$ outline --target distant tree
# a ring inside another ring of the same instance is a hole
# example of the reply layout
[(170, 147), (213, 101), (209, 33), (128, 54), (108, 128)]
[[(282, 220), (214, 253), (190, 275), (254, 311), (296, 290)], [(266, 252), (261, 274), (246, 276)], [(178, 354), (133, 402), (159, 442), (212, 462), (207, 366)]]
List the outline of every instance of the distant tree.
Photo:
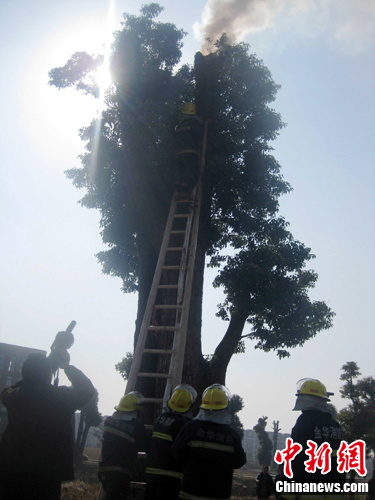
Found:
[(81, 462), (83, 455), (85, 446), (88, 434), (91, 427), (97, 427), (101, 424), (102, 420), (102, 416), (99, 411), (98, 406), (98, 402), (99, 396), (96, 390), (93, 398), (81, 409), (79, 423), (75, 445), (75, 455), (77, 460)]
[(343, 372), (340, 376), (340, 380), (345, 381), (345, 384), (340, 388), (340, 392), (343, 398), (350, 399), (354, 403), (357, 398), (357, 392), (354, 380), (361, 374), (359, 370), (358, 366), (356, 362), (350, 361), (352, 362), (348, 362), (342, 366), (342, 372)]
[[(289, 349), (301, 345), (332, 324), (333, 313), (324, 302), (310, 300), (308, 293), (317, 281), (317, 274), (305, 267), (314, 256), (304, 244), (294, 239), (284, 218), (278, 215), (279, 197), (292, 189), (282, 177), (279, 164), (273, 156), (270, 142), (276, 138), (283, 125), (281, 118), (270, 106), (275, 99), (279, 87), (273, 80), (270, 72), (245, 44), (230, 45), (224, 35), (215, 43), (215, 51), (206, 57), (196, 55), (195, 65), (178, 67), (184, 32), (171, 23), (163, 23), (156, 20), (162, 9), (157, 3), (142, 6), (139, 16), (125, 14), (121, 29), (115, 34), (111, 66), (113, 84), (106, 96), (106, 107), (100, 118), (81, 130), (80, 135), (86, 146), (86, 152), (81, 157), (82, 167), (69, 169), (66, 173), (76, 187), (86, 189), (80, 204), (100, 211), (102, 240), (110, 248), (98, 254), (104, 273), (122, 278), (123, 292), (138, 292), (138, 308), (134, 340), (136, 344), (154, 272), (173, 188), (175, 156), (174, 129), (183, 101), (196, 101), (200, 113), (213, 119), (210, 129), (206, 165), (203, 181), (203, 196), (183, 378), (200, 392), (211, 383), (225, 383), (227, 368), (234, 353), (244, 350), (244, 339), (251, 340), (256, 350), (275, 351), (280, 358), (289, 356)], [(218, 270), (213, 286), (222, 288), (226, 296), (217, 313), (229, 326), (209, 359), (202, 352), (201, 331), (204, 269), (207, 265)], [(94, 75), (103, 59), (83, 53), (75, 53), (65, 66), (50, 70), (50, 84), (60, 89), (72, 86), (88, 94), (98, 95)]]
[(133, 356), (131, 352), (127, 352), (125, 356), (115, 366), (116, 372), (117, 370), (125, 381), (128, 379), (132, 362), (133, 358)]
[(343, 398), (349, 399), (351, 403), (337, 414), (337, 419), (343, 427), (345, 437), (347, 441), (353, 441), (360, 438), (366, 442), (367, 453), (371, 452), (375, 453), (375, 379), (371, 376), (356, 380), (360, 374), (357, 363), (353, 362), (349, 362), (342, 366), (342, 372), (340, 379), (346, 381), (340, 390)]
[(335, 406), (331, 403), (327, 403), (327, 407), (328, 411), (332, 416), (335, 420), (337, 416), (337, 410)]
[(242, 422), (237, 414), (244, 408), (244, 403), (243, 398), (236, 394), (233, 394), (229, 404), (228, 409), (231, 415), (232, 422), (231, 423), (231, 427), (237, 431), (240, 436), (242, 441), (244, 435), (244, 428)]
[(258, 452), (257, 458), (260, 465), (265, 465), (270, 466), (272, 461), (272, 452), (273, 446), (272, 441), (269, 436), (267, 431), (265, 430), (267, 423), (268, 416), (264, 416), (259, 418), (257, 424), (253, 428), (257, 435), (260, 445)]

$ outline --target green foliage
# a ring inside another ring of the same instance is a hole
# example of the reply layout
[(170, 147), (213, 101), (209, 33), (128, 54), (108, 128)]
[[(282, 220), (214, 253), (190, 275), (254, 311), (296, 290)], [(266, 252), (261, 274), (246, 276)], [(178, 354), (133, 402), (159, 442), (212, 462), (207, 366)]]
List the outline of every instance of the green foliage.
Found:
[(103, 56), (96, 56), (90, 55), (84, 52), (75, 52), (64, 66), (60, 68), (54, 68), (49, 73), (49, 84), (61, 89), (73, 86), (78, 90), (82, 91), (86, 94), (97, 96), (99, 95), (99, 89), (94, 77), (97, 69), (103, 64)]
[(357, 363), (352, 361), (353, 362), (348, 362), (342, 366), (342, 373), (339, 379), (346, 382), (340, 389), (341, 396), (347, 399), (351, 399), (353, 403), (357, 398), (357, 389), (354, 381), (360, 374), (360, 372)]
[[(86, 189), (81, 205), (101, 211), (101, 236), (108, 249), (97, 255), (105, 273), (122, 278), (124, 292), (139, 292), (142, 305), (149, 291), (175, 180), (174, 128), (183, 102), (195, 100), (202, 115), (213, 119), (209, 133), (199, 243), (199, 250), (210, 259), (207, 265), (219, 269), (213, 285), (224, 289), (225, 299), (219, 306), (218, 316), (227, 321), (239, 316), (247, 321), (250, 331), (241, 337), (243, 325), (240, 321), (226, 332), (232, 339), (229, 358), (224, 362), (215, 352), (209, 366), (226, 365), (234, 352), (244, 352), (244, 338), (255, 340), (255, 348), (276, 352), (280, 358), (290, 355), (287, 350), (301, 344), (331, 326), (334, 314), (324, 302), (310, 300), (308, 294), (317, 281), (317, 274), (305, 267), (314, 256), (304, 244), (294, 240), (287, 223), (278, 213), (280, 196), (292, 190), (283, 177), (270, 145), (284, 125), (279, 114), (270, 107), (279, 89), (270, 72), (244, 43), (229, 45), (224, 35), (217, 41), (214, 52), (205, 57), (197, 54), (195, 68), (187, 65), (178, 68), (185, 33), (174, 25), (156, 21), (162, 9), (157, 3), (142, 6), (139, 16), (125, 14), (121, 28), (115, 35), (111, 59), (112, 87), (106, 96), (106, 108), (100, 120), (81, 130), (81, 138), (86, 144), (86, 152), (81, 157), (82, 167), (68, 170), (67, 175), (76, 187)], [(98, 94), (93, 76), (102, 58), (76, 52), (64, 67), (50, 70), (50, 84), (60, 88), (74, 86), (85, 93)], [(127, 366), (119, 372), (126, 376)]]
[(335, 420), (337, 416), (337, 410), (335, 406), (331, 403), (327, 403), (327, 407), (328, 411), (332, 416)]
[(346, 440), (351, 441), (358, 439), (363, 439), (366, 443), (368, 454), (371, 450), (375, 453), (375, 380), (373, 376), (363, 378), (356, 381), (360, 373), (358, 366), (356, 362), (349, 362), (342, 366), (343, 372), (339, 379), (346, 381), (340, 390), (343, 398), (350, 399), (351, 403), (337, 414), (337, 419), (342, 426), (344, 431)]
[(233, 394), (229, 403), (228, 407), (231, 417), (232, 422), (231, 423), (231, 427), (237, 431), (240, 436), (242, 441), (244, 435), (244, 428), (242, 423), (237, 413), (243, 409), (244, 405), (243, 398), (236, 394)]
[(115, 365), (115, 368), (120, 374), (125, 381), (128, 379), (133, 359), (133, 355), (131, 352), (127, 352), (120, 362)]
[(264, 416), (259, 418), (257, 424), (253, 428), (257, 435), (260, 445), (258, 452), (258, 461), (260, 465), (265, 465), (270, 466), (272, 461), (272, 452), (273, 446), (272, 441), (269, 436), (265, 429), (267, 424), (268, 416)]

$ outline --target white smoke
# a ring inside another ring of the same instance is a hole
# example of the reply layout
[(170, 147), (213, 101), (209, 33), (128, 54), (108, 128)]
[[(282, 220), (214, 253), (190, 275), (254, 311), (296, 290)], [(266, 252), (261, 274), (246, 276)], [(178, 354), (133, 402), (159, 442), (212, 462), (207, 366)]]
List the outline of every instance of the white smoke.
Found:
[(328, 33), (331, 39), (339, 42), (352, 52), (358, 52), (367, 48), (375, 40), (375, 0), (208, 0), (202, 13), (201, 22), (194, 25), (194, 30), (197, 37), (203, 40), (202, 51), (207, 52), (213, 45), (205, 40), (209, 39), (214, 42), (225, 32), (229, 42), (234, 43), (245, 40), (248, 34), (264, 30), (273, 26), (282, 18), (281, 14), (284, 14), (284, 22), (287, 18), (288, 29), (293, 29), (301, 36), (305, 35), (311, 37)]

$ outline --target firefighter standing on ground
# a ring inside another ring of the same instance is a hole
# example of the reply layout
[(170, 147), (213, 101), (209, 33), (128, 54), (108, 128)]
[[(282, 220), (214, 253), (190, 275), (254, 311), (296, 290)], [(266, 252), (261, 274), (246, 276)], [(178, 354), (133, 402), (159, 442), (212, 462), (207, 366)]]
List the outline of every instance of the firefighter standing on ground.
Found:
[(241, 445), (240, 435), (229, 425), (231, 421), (228, 409), (230, 394), (227, 388), (218, 384), (214, 384), (206, 389), (203, 394), (200, 412), (192, 422), (186, 424), (177, 437), (172, 447), (172, 451), (177, 459), (182, 465), (183, 473), (179, 498), (190, 500), (230, 499), (231, 491), (233, 470), (242, 467), (246, 462), (246, 455)]
[(196, 106), (192, 103), (185, 103), (182, 109), (179, 121), (175, 129), (176, 139), (178, 149), (177, 166), (177, 186), (180, 191), (190, 192), (198, 182), (200, 165), (200, 152), (203, 134), (203, 130), (199, 119), (196, 114)]
[[(298, 382), (296, 402), (293, 411), (303, 411), (292, 430), (291, 435), (293, 442), (297, 442), (302, 445), (303, 449), (293, 460), (291, 464), (293, 473), (293, 481), (304, 483), (305, 482), (313, 482), (328, 483), (330, 482), (345, 483), (345, 474), (337, 472), (337, 451), (340, 446), (341, 442), (344, 438), (342, 429), (339, 423), (334, 419), (329, 411), (327, 404), (330, 401), (328, 396), (333, 394), (327, 392), (326, 388), (319, 380), (313, 379), (303, 379)], [(332, 449), (331, 460), (331, 471), (323, 475), (319, 469), (314, 473), (310, 473), (306, 471), (304, 462), (309, 458), (305, 453), (308, 440), (314, 441), (318, 447), (325, 442), (329, 443)], [(302, 499), (301, 494), (298, 498)]]
[(139, 408), (144, 398), (140, 392), (131, 392), (120, 399), (120, 404), (114, 408), (116, 410), (112, 416), (107, 418), (105, 422), (101, 455), (99, 463), (98, 476), (105, 494), (99, 497), (108, 500), (126, 500), (130, 489), (130, 482), (136, 468), (137, 452), (146, 450), (146, 433), (144, 425), (138, 419)]
[(157, 418), (155, 422), (148, 454), (148, 461), (146, 469), (146, 500), (173, 500), (178, 499), (182, 475), (182, 470), (180, 465), (173, 456), (171, 452), (172, 445), (177, 435), (183, 426), (193, 418), (191, 408), (197, 396), (196, 390), (186, 384), (182, 384), (174, 389), (172, 395), (167, 404), (167, 409)]
[(1, 500), (14, 499), (27, 499), (50, 500), (60, 499), (61, 493), (61, 480), (74, 480), (73, 463), (73, 432), (72, 421), (75, 411), (87, 404), (94, 394), (95, 390), (91, 382), (80, 370), (69, 364), (69, 357), (58, 353), (54, 356), (55, 366), (64, 370), (72, 385), (71, 387), (51, 385), (52, 371), (48, 358), (40, 354), (31, 354), (24, 362), (21, 369), (22, 377), (21, 381), (3, 390), (1, 400), (8, 412), (8, 425), (0, 441), (0, 496)]

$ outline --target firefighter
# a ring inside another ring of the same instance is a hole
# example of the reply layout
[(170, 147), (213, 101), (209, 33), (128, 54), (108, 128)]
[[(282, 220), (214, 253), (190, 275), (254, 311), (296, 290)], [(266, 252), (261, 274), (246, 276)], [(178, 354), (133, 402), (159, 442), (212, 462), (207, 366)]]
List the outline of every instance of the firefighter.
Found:
[(104, 491), (100, 498), (108, 500), (125, 500), (129, 494), (130, 488), (130, 481), (136, 469), (137, 452), (146, 450), (146, 433), (144, 425), (138, 419), (140, 406), (144, 399), (141, 393), (137, 392), (130, 392), (121, 399), (112, 416), (107, 418), (105, 422), (101, 455), (99, 463), (98, 476)]
[(191, 408), (196, 399), (197, 394), (194, 388), (186, 384), (181, 384), (175, 388), (170, 399), (168, 400), (166, 409), (155, 421), (148, 454), (148, 461), (146, 469), (146, 500), (176, 500), (178, 497), (182, 475), (182, 471), (181, 467), (171, 453), (171, 448), (174, 440), (183, 426), (193, 418)]
[(73, 430), (72, 421), (75, 411), (87, 404), (94, 395), (95, 389), (90, 380), (78, 369), (70, 364), (66, 356), (57, 353), (54, 358), (55, 366), (64, 370), (72, 385), (69, 387), (52, 385), (52, 370), (48, 359), (41, 354), (30, 354), (21, 367), (22, 379), (14, 385), (4, 389), (1, 395), (1, 400), (8, 412), (8, 425), (0, 441), (0, 496), (1, 500), (18, 499), (58, 500), (61, 496), (61, 481), (74, 480), (73, 461)]
[(227, 388), (219, 384), (215, 384), (206, 388), (203, 394), (201, 408), (196, 418), (184, 426), (176, 438), (171, 450), (182, 466), (183, 475), (179, 497), (187, 500), (200, 499), (210, 500), (215, 499), (229, 499), (231, 495), (232, 478), (234, 469), (242, 467), (246, 462), (246, 455), (241, 445), (240, 435), (230, 426), (231, 420), (228, 405), (231, 397)]
[[(337, 451), (343, 438), (343, 432), (341, 426), (332, 416), (327, 405), (329, 401), (329, 396), (334, 394), (327, 392), (325, 385), (316, 379), (305, 378), (300, 380), (297, 384), (297, 397), (293, 411), (302, 411), (302, 413), (298, 418), (295, 425), (292, 430), (291, 435), (292, 440), (302, 445), (303, 449), (292, 461), (293, 481), (298, 482), (345, 483), (345, 474), (337, 472)], [(331, 471), (322, 475), (320, 468), (313, 473), (307, 471), (304, 462), (308, 460), (308, 456), (305, 452), (308, 446), (307, 441), (309, 440), (313, 441), (319, 446), (327, 441), (332, 449), (331, 458)]]
[(179, 122), (175, 129), (176, 138), (178, 150), (177, 167), (177, 187), (180, 192), (190, 192), (198, 182), (200, 165), (200, 150), (202, 142), (203, 130), (199, 119), (196, 114), (196, 106), (192, 103), (185, 103), (180, 114)]

